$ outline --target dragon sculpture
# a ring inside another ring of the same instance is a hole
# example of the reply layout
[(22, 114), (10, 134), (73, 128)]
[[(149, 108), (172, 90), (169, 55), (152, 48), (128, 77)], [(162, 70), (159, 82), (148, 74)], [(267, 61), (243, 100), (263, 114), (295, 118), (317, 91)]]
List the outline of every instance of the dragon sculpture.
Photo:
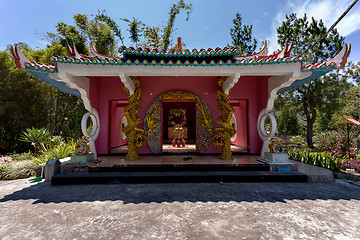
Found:
[(224, 93), (223, 88), (223, 84), (227, 77), (221, 77), (218, 82), (217, 99), (218, 105), (218, 109), (221, 113), (220, 117), (216, 120), (220, 127), (215, 128), (213, 137), (212, 138), (213, 145), (222, 147), (222, 150), (220, 158), (224, 160), (232, 160), (233, 158), (231, 151), (231, 137), (236, 134), (236, 130), (230, 123), (231, 118), (234, 111), (233, 107), (229, 103), (229, 98), (230, 98), (228, 94)]
[(146, 135), (144, 130), (138, 127), (139, 124), (141, 124), (142, 120), (137, 114), (142, 108), (140, 94), (141, 96), (141, 90), (139, 87), (139, 81), (138, 77), (131, 77), (135, 85), (135, 90), (134, 94), (130, 95), (128, 90), (125, 87), (125, 90), (129, 95), (128, 99), (129, 103), (124, 109), (124, 115), (127, 120), (127, 125), (123, 129), (125, 135), (126, 135), (128, 143), (128, 152), (124, 160), (129, 160), (131, 161), (138, 160), (139, 156), (137, 152), (137, 148), (141, 147), (146, 145), (146, 139), (145, 135)]

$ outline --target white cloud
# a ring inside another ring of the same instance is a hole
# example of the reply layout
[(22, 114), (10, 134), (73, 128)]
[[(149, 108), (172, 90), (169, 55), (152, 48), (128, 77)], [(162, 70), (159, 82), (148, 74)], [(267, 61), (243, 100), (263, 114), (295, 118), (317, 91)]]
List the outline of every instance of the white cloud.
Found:
[[(313, 18), (317, 20), (322, 19), (326, 27), (330, 28), (332, 25), (343, 13), (354, 0), (308, 0), (304, 1), (292, 0), (288, 0), (284, 6), (276, 15), (273, 22), (273, 30), (271, 34), (268, 38), (271, 44), (270, 47), (270, 53), (278, 49), (279, 47), (277, 43), (277, 35), (276, 30), (282, 23), (286, 19), (285, 16), (292, 13), (296, 13), (298, 17), (302, 17), (306, 13), (309, 19)], [(360, 29), (360, 5), (356, 4), (344, 18), (340, 21), (336, 27), (340, 35), (347, 36), (356, 31)]]

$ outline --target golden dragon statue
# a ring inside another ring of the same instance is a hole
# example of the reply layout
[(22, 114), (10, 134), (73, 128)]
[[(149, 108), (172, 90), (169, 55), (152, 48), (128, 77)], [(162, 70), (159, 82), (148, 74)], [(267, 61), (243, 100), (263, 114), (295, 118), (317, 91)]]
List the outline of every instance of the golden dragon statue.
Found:
[(226, 160), (232, 160), (233, 156), (231, 152), (231, 137), (236, 134), (236, 130), (230, 123), (231, 118), (234, 111), (233, 107), (229, 103), (230, 98), (228, 94), (224, 93), (223, 88), (223, 84), (227, 77), (221, 77), (218, 82), (219, 88), (217, 91), (217, 95), (218, 109), (221, 113), (220, 117), (216, 120), (220, 127), (215, 128), (214, 134), (212, 138), (213, 145), (222, 147), (222, 150), (220, 158)]
[(144, 130), (138, 127), (139, 124), (141, 124), (142, 120), (137, 114), (142, 108), (140, 94), (141, 96), (141, 90), (139, 87), (139, 79), (136, 77), (131, 77), (135, 85), (135, 90), (134, 94), (130, 95), (126, 88), (129, 95), (128, 99), (129, 103), (124, 109), (124, 115), (127, 120), (127, 125), (122, 128), (127, 138), (128, 144), (128, 152), (124, 160), (138, 160), (139, 156), (137, 152), (137, 148), (141, 147), (146, 145), (146, 139)]

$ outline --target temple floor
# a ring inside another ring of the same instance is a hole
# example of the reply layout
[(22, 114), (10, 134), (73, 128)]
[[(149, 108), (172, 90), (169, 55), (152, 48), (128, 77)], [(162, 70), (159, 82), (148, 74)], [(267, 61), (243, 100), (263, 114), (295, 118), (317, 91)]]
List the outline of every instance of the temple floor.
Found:
[[(196, 145), (194, 144), (186, 144), (185, 147), (174, 147), (170, 144), (163, 144), (163, 152), (168, 153), (181, 153), (196, 152)], [(112, 149), (111, 152), (112, 153), (126, 153), (128, 150), (127, 145), (123, 145)], [(247, 151), (248, 150), (244, 147), (239, 146), (235, 145), (231, 145), (231, 151), (234, 152), (241, 152), (246, 153)]]
[[(222, 160), (218, 157), (221, 155), (164, 155), (160, 156), (146, 155), (140, 156), (140, 159), (136, 161), (125, 161), (125, 156), (98, 156), (98, 160), (101, 162), (92, 162), (87, 165), (90, 167), (112, 167), (130, 166), (159, 165), (215, 165), (238, 166), (244, 166), (259, 165), (259, 162), (256, 160), (260, 157), (256, 155), (234, 155), (234, 160)], [(189, 156), (192, 159), (185, 159)]]

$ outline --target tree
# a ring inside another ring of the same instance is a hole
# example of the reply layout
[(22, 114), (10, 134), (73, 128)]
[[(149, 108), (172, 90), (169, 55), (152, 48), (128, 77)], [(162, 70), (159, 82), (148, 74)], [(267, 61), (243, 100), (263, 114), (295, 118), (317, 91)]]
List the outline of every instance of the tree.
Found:
[(132, 21), (131, 21), (127, 19), (121, 19), (124, 21), (129, 23), (129, 28), (128, 30), (130, 34), (130, 39), (135, 45), (137, 47), (139, 41), (142, 34), (140, 33), (143, 31), (144, 25), (141, 21), (138, 20), (134, 17)]
[(95, 47), (98, 52), (107, 55), (116, 55), (117, 51), (117, 42), (115, 37), (117, 37), (123, 42), (123, 38), (120, 30), (116, 23), (109, 17), (107, 16), (105, 11), (100, 12), (90, 20), (85, 14), (78, 14), (74, 15), (75, 26), (69, 25), (62, 22), (59, 22), (56, 27), (57, 34), (51, 33), (47, 33), (47, 37), (51, 44), (52, 45), (59, 43), (63, 46), (66, 46), (66, 43), (74, 43), (78, 52), (84, 54), (88, 54), (89, 52), (88, 48), (86, 47), (90, 41), (94, 41), (96, 43)]
[(248, 55), (254, 53), (255, 50), (257, 45), (257, 41), (256, 39), (252, 37), (252, 25), (248, 26), (242, 24), (242, 19), (241, 15), (237, 12), (236, 17), (233, 21), (234, 26), (230, 30), (230, 34), (232, 41), (231, 45), (228, 46), (234, 46), (238, 48), (240, 52), (240, 55)]
[[(8, 50), (0, 52), (0, 144), (9, 150), (15, 149), (19, 152), (27, 150), (31, 147), (24, 143), (19, 141), (21, 133), (27, 128), (35, 127), (39, 129), (43, 127), (50, 129), (52, 135), (61, 135), (66, 139), (79, 137), (81, 133), (80, 125), (82, 116), (86, 111), (80, 98), (68, 94), (60, 91), (43, 82), (25, 71), (17, 69), (11, 56)], [(55, 51), (66, 51), (61, 45), (57, 46), (50, 46), (45, 49), (34, 50), (23, 43), (18, 43), (23, 52), (29, 59), (47, 63), (50, 55), (51, 57)]]
[[(169, 10), (169, 17), (167, 22), (165, 26), (161, 27), (157, 26), (149, 26), (142, 23), (142, 28), (139, 29), (143, 32), (143, 41), (139, 44), (143, 47), (156, 48), (160, 48), (165, 50), (169, 49), (172, 42), (171, 38), (174, 31), (174, 27), (176, 16), (182, 12), (180, 11), (186, 11), (187, 16), (186, 21), (188, 20), (192, 10), (192, 4), (185, 4), (184, 0), (179, 0), (178, 3), (172, 5)], [(133, 32), (130, 27), (129, 32)], [(135, 17), (134, 20), (135, 22)]]
[(163, 34), (161, 38), (161, 44), (163, 48), (163, 49), (167, 50), (171, 42), (171, 34), (173, 33), (174, 29), (174, 24), (176, 16), (182, 11), (180, 10), (185, 10), (187, 11), (187, 15), (186, 22), (189, 18), (189, 16), (192, 10), (192, 4), (185, 4), (183, 0), (179, 0), (179, 2), (177, 3), (172, 5), (168, 14), (169, 14), (169, 18), (167, 22), (167, 24), (163, 30)]
[[(286, 43), (292, 42), (294, 45), (293, 52), (297, 55), (302, 53), (320, 39), (325, 34), (327, 30), (322, 21), (323, 20), (317, 21), (313, 17), (309, 23), (306, 14), (302, 18), (298, 18), (294, 13), (286, 17), (286, 19), (277, 30), (278, 36), (278, 42), (281, 47), (284, 47)], [(294, 103), (302, 105), (302, 111), (305, 116), (307, 125), (307, 143), (310, 148), (313, 148), (313, 127), (317, 117), (317, 110), (319, 110), (321, 105), (326, 99), (328, 92), (324, 86), (324, 78), (316, 79), (295, 89), (290, 92), (290, 96), (295, 96), (299, 99)], [(334, 29), (313, 49), (307, 53), (308, 59), (307, 63), (314, 63), (325, 60), (336, 55), (341, 49), (344, 43), (344, 38), (340, 36), (336, 29)], [(338, 80), (332, 78), (328, 81), (332, 80), (336, 81)], [(289, 98), (289, 102), (293, 99)]]
[[(332, 117), (332, 121), (333, 123), (338, 120), (343, 116), (347, 116), (355, 119), (356, 120), (360, 120), (360, 108), (359, 110), (360, 102), (360, 87), (358, 84), (357, 86), (353, 86), (349, 89), (339, 98), (339, 105), (341, 106)], [(356, 80), (358, 81), (357, 77), (360, 69), (360, 62), (358, 62), (358, 64), (349, 63), (347, 72), (343, 73), (343, 78)]]

